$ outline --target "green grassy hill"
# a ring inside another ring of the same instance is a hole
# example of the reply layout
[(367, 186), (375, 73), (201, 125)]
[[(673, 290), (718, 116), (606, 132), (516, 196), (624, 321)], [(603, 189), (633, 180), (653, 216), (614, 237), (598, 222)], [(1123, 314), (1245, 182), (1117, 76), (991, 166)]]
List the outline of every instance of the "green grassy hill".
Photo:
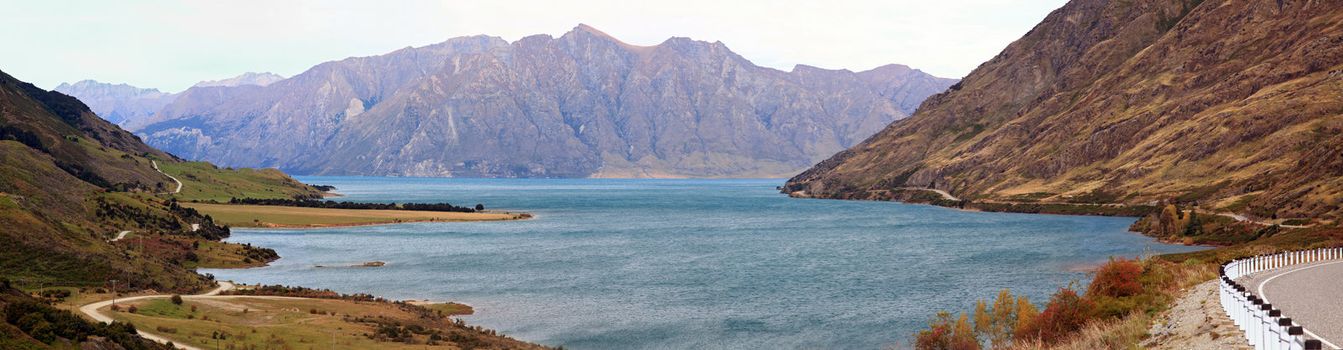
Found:
[[(109, 339), (125, 348), (160, 348), (157, 344), (142, 342), (125, 330), (93, 325), (63, 311), (47, 310), (21, 291), (53, 286), (109, 288), (114, 280), (118, 290), (198, 291), (213, 284), (193, 269), (214, 262), (234, 262), (252, 257), (274, 259), (274, 251), (218, 242), (229, 234), (227, 227), (216, 225), (211, 218), (176, 203), (177, 199), (226, 199), (230, 196), (271, 197), (320, 196), (320, 192), (275, 170), (224, 170), (205, 163), (189, 163), (141, 143), (139, 138), (97, 117), (82, 102), (63, 94), (45, 91), (0, 72), (0, 282), (3, 286), (3, 312), (21, 313), (0, 318), (0, 348), (66, 348), (69, 341), (98, 348), (108, 348)], [(170, 194), (177, 182), (153, 167), (153, 160), (187, 184), (181, 194)], [(133, 231), (132, 238), (112, 241), (120, 231)], [(73, 333), (51, 332), (52, 328), (89, 330)]]
[(207, 162), (160, 162), (160, 168), (163, 172), (173, 176), (184, 183), (183, 190), (174, 196), (183, 201), (206, 201), (227, 202), (232, 198), (283, 199), (304, 198), (321, 198), (323, 192), (304, 184), (275, 169), (227, 168), (221, 169)]

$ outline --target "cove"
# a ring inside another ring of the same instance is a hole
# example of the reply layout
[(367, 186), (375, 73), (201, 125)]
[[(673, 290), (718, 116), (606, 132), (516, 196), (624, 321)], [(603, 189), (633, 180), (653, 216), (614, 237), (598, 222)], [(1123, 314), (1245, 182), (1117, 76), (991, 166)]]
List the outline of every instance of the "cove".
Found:
[[(784, 180), (542, 179), (465, 179), (302, 176), (302, 182), (337, 186), (338, 200), (385, 202), (446, 202), (533, 213), (536, 219), (506, 222), (426, 223), (302, 230), (234, 229), (230, 240), (275, 249), (283, 258), (266, 267), (240, 270), (202, 269), (226, 281), (328, 288), (345, 293), (365, 292), (393, 299), (426, 299), (463, 302), (474, 306), (478, 314), (463, 318), (516, 338), (574, 349), (757, 349), (790, 348), (877, 349), (905, 342), (939, 310), (967, 310), (977, 298), (990, 298), (1003, 287), (1040, 304), (1058, 287), (1088, 280), (1087, 269), (1111, 257), (1191, 251), (1199, 248), (1164, 244), (1126, 230), (1134, 218), (1094, 217), (970, 212), (931, 206), (886, 202), (792, 199), (774, 190)], [(357, 264), (381, 260), (388, 265), (376, 268), (317, 268)]]

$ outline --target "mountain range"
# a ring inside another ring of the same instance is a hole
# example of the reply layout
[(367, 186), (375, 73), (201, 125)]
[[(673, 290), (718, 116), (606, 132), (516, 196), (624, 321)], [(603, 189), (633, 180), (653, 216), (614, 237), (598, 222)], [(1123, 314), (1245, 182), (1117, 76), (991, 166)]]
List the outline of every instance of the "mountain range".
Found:
[(124, 124), (152, 145), (184, 158), (206, 160), (227, 166), (272, 167), (299, 174), (470, 177), (779, 177), (791, 175), (865, 138), (895, 120), (906, 117), (924, 98), (956, 83), (905, 66), (889, 65), (866, 71), (831, 70), (801, 65), (787, 71), (757, 66), (718, 43), (674, 37), (652, 47), (627, 44), (584, 24), (561, 36), (535, 35), (512, 42), (489, 36), (459, 37), (428, 46), (407, 48), (379, 56), (352, 58), (320, 64), (298, 75), (263, 86), (249, 85), (226, 87), (196, 86), (181, 93), (149, 117)]
[[(148, 117), (176, 99), (177, 94), (163, 92), (152, 88), (141, 88), (125, 84), (116, 84), (104, 83), (93, 80), (83, 80), (72, 84), (63, 82), (54, 90), (75, 97), (90, 107), (92, 111), (107, 121), (123, 126), (135, 121)], [(264, 86), (285, 78), (272, 73), (256, 73), (248, 72), (236, 77), (212, 81), (202, 81), (193, 86), (198, 87), (224, 86), (229, 87), (248, 85)]]
[(968, 200), (1083, 202), (1140, 204), (1168, 200), (1258, 217), (1340, 219), (1343, 183), (1343, 2), (1317, 1), (1073, 0), (947, 91), (929, 98), (912, 117), (898, 121), (865, 141), (826, 160), (789, 181), (783, 191), (805, 197), (882, 199), (893, 190), (911, 187), (936, 188)]

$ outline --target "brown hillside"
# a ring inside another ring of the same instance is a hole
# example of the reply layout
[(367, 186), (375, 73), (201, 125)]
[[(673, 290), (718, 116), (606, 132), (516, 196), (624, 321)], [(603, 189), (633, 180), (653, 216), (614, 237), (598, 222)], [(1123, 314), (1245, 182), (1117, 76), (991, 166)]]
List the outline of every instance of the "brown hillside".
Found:
[(1049, 15), (1042, 23), (943, 94), (929, 98), (911, 118), (899, 121), (862, 143), (791, 179), (784, 190), (795, 195), (831, 198), (871, 198), (870, 191), (906, 186), (933, 186), (971, 200), (1025, 195), (1060, 201), (1087, 197), (1090, 201), (1138, 203), (1167, 199), (1192, 201), (1262, 217), (1340, 217), (1338, 201), (1343, 194), (1343, 30), (1343, 2), (1323, 1), (1074, 0)]

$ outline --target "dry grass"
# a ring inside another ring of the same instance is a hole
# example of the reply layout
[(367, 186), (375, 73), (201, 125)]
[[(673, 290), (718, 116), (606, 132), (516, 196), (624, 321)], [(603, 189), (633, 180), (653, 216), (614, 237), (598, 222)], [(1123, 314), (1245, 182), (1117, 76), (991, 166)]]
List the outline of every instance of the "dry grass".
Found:
[(218, 223), (225, 224), (235, 227), (291, 227), (295, 228), (316, 227), (351, 226), (413, 222), (445, 222), (514, 220), (527, 218), (527, 214), (503, 213), (472, 213), (425, 211), (390, 210), (337, 209), (276, 206), (193, 203), (184, 203), (183, 206), (193, 208), (211, 216)]
[(1022, 350), (1040, 350), (1044, 349), (1057, 350), (1096, 350), (1107, 349), (1114, 350), (1141, 349), (1139, 342), (1147, 335), (1148, 325), (1151, 318), (1141, 313), (1135, 313), (1127, 317), (1115, 320), (1092, 322), (1083, 327), (1081, 331), (1062, 343), (1048, 346), (1035, 342), (1017, 344), (1011, 349)]
[[(427, 319), (394, 304), (322, 299), (270, 299), (237, 297), (235, 298), (188, 299), (181, 305), (174, 305), (165, 298), (133, 301), (124, 304), (137, 306), (137, 313), (113, 312), (106, 308), (100, 310), (117, 320), (133, 322), (138, 328), (161, 335), (181, 344), (188, 344), (202, 348), (248, 349), (453, 349), (477, 347), (494, 348), (540, 348), (536, 346), (464, 329), (445, 319)], [(377, 333), (378, 325), (370, 320), (419, 327), (432, 331), (438, 331), (444, 336), (438, 345), (430, 345), (428, 334), (414, 334), (411, 342), (371, 339), (369, 335)], [(227, 334), (221, 339), (214, 337), (218, 333)]]

